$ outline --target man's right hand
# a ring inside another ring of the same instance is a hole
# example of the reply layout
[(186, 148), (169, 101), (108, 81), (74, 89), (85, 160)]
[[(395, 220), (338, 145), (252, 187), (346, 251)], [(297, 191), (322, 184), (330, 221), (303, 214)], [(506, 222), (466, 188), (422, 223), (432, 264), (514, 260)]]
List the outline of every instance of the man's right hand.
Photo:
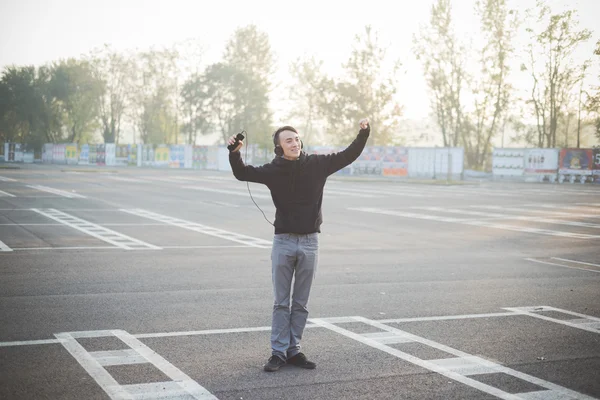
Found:
[[(228, 145), (232, 145), (235, 143), (236, 139), (236, 135), (234, 135), (230, 137), (228, 141)], [(244, 143), (242, 142), (244, 141), (240, 141), (237, 147), (232, 150), (231, 152), (236, 152), (240, 150)]]

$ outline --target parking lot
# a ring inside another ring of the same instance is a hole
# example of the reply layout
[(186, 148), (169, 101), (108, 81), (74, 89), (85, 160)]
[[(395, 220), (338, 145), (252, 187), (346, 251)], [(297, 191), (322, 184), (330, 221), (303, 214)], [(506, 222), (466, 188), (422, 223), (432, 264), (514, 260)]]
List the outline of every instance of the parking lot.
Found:
[(287, 366), (272, 374), (261, 370), (270, 354), (269, 342), (272, 302), (270, 257), (273, 229), (253, 203), (249, 192), (271, 222), (275, 212), (268, 191), (260, 185), (240, 182), (227, 173), (189, 170), (111, 169), (32, 165), (15, 170), (0, 170), (0, 399), (581, 399), (600, 398), (600, 185), (490, 182), (448, 185), (331, 177), (325, 189), (319, 265), (309, 304), (309, 320), (301, 350), (318, 365), (314, 371)]

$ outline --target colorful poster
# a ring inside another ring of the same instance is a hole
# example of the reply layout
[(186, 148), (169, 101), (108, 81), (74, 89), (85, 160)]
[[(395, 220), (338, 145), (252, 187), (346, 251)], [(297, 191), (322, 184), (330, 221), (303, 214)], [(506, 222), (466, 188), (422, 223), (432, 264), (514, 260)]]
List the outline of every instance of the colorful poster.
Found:
[(197, 169), (206, 169), (207, 163), (208, 146), (203, 146), (196, 145), (193, 146), (192, 163), (192, 168)]
[(593, 182), (595, 183), (599, 183), (600, 185), (600, 148), (597, 148), (593, 150), (593, 172), (592, 172), (594, 176)]
[(106, 149), (105, 144), (98, 144), (96, 148), (96, 164), (99, 165), (105, 165), (106, 159), (105, 161), (106, 156), (105, 149)]
[(128, 164), (129, 160), (129, 145), (124, 144), (120, 144), (115, 146), (115, 165), (120, 166), (124, 166)]
[(381, 146), (367, 146), (352, 165), (354, 175), (382, 175), (382, 164), (385, 153), (385, 147)]
[(382, 161), (382, 174), (385, 176), (397, 176), (401, 177), (408, 176), (408, 148), (404, 147), (387, 147), (385, 149)]
[(53, 147), (53, 163), (61, 164), (65, 163), (66, 157), (66, 145), (64, 144), (55, 144)]
[(171, 145), (169, 155), (169, 164), (168, 164), (170, 168), (184, 168), (185, 158), (185, 145)]
[(150, 144), (143, 144), (142, 147), (142, 165), (145, 166), (150, 166), (154, 165), (154, 145)]
[(169, 163), (170, 151), (169, 146), (163, 144), (157, 146), (154, 152), (154, 165), (160, 167), (165, 167), (169, 165)]
[(560, 154), (559, 173), (573, 175), (591, 175), (591, 171), (593, 166), (593, 150), (589, 149), (561, 149)]
[(90, 165), (94, 165), (97, 164), (97, 151), (98, 145), (96, 144), (91, 144), (89, 145), (89, 149), (88, 160)]
[(69, 164), (77, 164), (78, 162), (78, 145), (76, 144), (67, 144), (65, 147), (65, 155), (66, 163)]
[(89, 155), (90, 145), (88, 144), (82, 144), (79, 156), (79, 162), (77, 162), (81, 165), (85, 165), (89, 164)]
[(127, 161), (128, 165), (137, 166), (137, 146), (138, 145), (135, 144), (131, 145), (127, 145), (128, 147), (128, 152)]

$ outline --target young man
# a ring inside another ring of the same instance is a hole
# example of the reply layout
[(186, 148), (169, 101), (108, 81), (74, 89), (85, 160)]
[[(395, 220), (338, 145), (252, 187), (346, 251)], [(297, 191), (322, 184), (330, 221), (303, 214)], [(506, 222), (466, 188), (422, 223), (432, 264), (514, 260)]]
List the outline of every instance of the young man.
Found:
[[(277, 370), (286, 363), (313, 370), (317, 364), (308, 360), (304, 354), (300, 352), (300, 343), (308, 315), (307, 306), (311, 287), (318, 263), (318, 235), (322, 221), (321, 207), (324, 187), (327, 177), (352, 163), (363, 151), (370, 132), (369, 119), (364, 119), (359, 122), (360, 130), (354, 141), (344, 151), (326, 155), (308, 155), (302, 151), (303, 145), (297, 132), (293, 127), (287, 126), (278, 129), (273, 136), (276, 156), (271, 163), (258, 167), (244, 165), (239, 150), (243, 145), (242, 141), (228, 155), (234, 176), (239, 180), (264, 184), (269, 188), (276, 210), (274, 225), (275, 231), (271, 256), (274, 297), (271, 337), (272, 355), (264, 366), (264, 370), (270, 372)], [(236, 141), (233, 135), (227, 143), (232, 146)], [(295, 275), (294, 285), (292, 294), (292, 280)]]

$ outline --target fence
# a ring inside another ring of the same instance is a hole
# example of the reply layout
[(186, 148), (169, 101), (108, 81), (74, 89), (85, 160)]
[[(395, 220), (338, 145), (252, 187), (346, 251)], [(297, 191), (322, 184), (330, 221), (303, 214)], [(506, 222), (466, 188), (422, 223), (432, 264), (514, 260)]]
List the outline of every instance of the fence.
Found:
[[(229, 171), (228, 150), (223, 146), (119, 144), (69, 144), (44, 144), (40, 162), (54, 164), (198, 169)], [(508, 180), (583, 183), (589, 182), (600, 183), (600, 149), (494, 148), (492, 154), (492, 180)], [(462, 179), (471, 172), (464, 170), (464, 148), (437, 148), (386, 146), (368, 146), (351, 165), (337, 172), (338, 175), (373, 176), (400, 178), (444, 179)], [(27, 151), (19, 143), (5, 143), (0, 149), (0, 161), (13, 162), (34, 162), (33, 152)], [(242, 150), (242, 154), (248, 164), (260, 165), (271, 161), (274, 155), (271, 151), (252, 145)], [(304, 150), (309, 154), (327, 154), (340, 151), (345, 147), (325, 146), (309, 146)]]
[(501, 179), (514, 178), (527, 181), (539, 181), (581, 183), (591, 182), (600, 184), (600, 149), (555, 148), (551, 149), (527, 148), (518, 149), (512, 148), (495, 148), (493, 152), (492, 170), (494, 179)]

